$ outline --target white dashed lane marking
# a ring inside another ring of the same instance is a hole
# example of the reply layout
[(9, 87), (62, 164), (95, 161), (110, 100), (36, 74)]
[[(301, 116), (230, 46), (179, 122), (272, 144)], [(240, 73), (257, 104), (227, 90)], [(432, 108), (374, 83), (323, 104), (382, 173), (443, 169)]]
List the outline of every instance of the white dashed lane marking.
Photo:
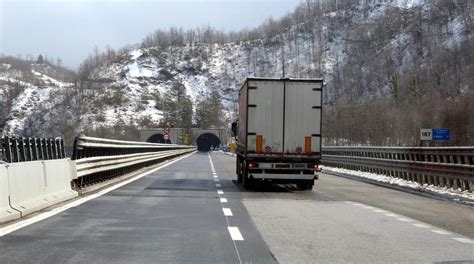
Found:
[(216, 184), (216, 187), (221, 187), (221, 184)]
[(405, 218), (401, 217), (399, 217), (395, 219), (403, 222), (412, 222), (412, 220), (410, 219)]
[[(238, 227), (230, 226), (229, 220), (228, 218), (229, 216), (233, 216), (233, 214), (230, 208), (224, 208), (223, 203), (224, 203), (228, 202), (226, 198), (221, 197), (220, 199), (221, 205), (226, 221), (228, 230), (234, 245), (238, 259), (240, 264), (242, 264), (242, 260), (240, 256), (239, 250), (235, 241), (243, 241), (244, 239)], [(214, 175), (214, 179), (216, 183), (216, 187), (220, 187), (220, 184), (217, 183), (218, 181), (213, 162), (210, 154), (208, 154), (210, 164)], [(218, 195), (223, 195), (224, 193), (223, 191), (218, 189), (217, 191)]]
[(456, 237), (452, 238), (452, 239), (462, 243), (469, 244), (474, 244), (474, 240), (467, 238), (461, 238)]
[(233, 216), (233, 214), (230, 208), (223, 208), (223, 212), (225, 216)]
[(237, 227), (230, 227), (229, 225), (228, 229), (231, 236), (232, 240), (237, 241), (243, 241), (244, 239), (240, 232), (239, 228)]
[(391, 217), (396, 217), (396, 215), (391, 213), (387, 213), (383, 215)]
[(412, 225), (416, 227), (423, 228), (430, 228), (430, 226), (425, 224), (419, 223), (413, 223)]
[[(429, 228), (434, 228), (434, 227), (428, 224), (422, 223), (417, 223), (417, 221), (409, 218), (403, 217), (401, 217), (401, 216), (385, 210), (370, 206), (358, 203), (349, 201), (345, 201), (345, 203), (360, 207), (360, 208), (369, 209), (374, 212), (381, 213), (385, 215), (386, 216), (393, 217), (397, 220), (403, 222), (409, 223), (413, 226), (420, 228), (425, 229), (430, 229), (430, 233), (431, 232), (440, 235), (452, 235), (454, 234), (450, 232), (445, 230), (439, 229), (432, 229)], [(465, 244), (474, 244), (474, 240), (470, 238), (462, 237), (452, 237), (450, 238), (454, 240)]]
[(439, 230), (433, 229), (435, 230), (430, 230), (431, 232), (442, 235), (450, 235), (451, 233), (447, 231), (443, 230)]

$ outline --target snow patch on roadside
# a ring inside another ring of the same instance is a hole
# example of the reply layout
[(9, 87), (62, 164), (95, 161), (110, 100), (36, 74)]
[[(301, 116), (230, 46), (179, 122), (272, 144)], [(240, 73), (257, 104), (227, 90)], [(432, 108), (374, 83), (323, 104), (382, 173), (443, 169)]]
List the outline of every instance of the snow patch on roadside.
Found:
[(470, 193), (467, 191), (461, 191), (457, 189), (443, 187), (439, 187), (425, 184), (420, 184), (416, 182), (409, 181), (384, 175), (377, 174), (365, 172), (332, 167), (324, 166), (320, 166), (323, 171), (335, 172), (372, 180), (379, 182), (387, 183), (420, 191), (423, 191), (435, 193), (448, 197), (453, 198), (458, 201), (461, 197), (464, 200), (469, 200), (468, 204), (469, 203), (474, 203), (474, 193)]

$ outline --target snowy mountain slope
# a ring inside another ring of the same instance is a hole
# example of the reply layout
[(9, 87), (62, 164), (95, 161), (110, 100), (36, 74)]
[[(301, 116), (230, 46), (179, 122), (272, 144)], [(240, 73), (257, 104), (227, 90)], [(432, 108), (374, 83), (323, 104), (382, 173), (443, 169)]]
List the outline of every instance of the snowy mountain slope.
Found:
[(418, 28), (415, 23), (418, 14), (424, 20), (438, 23), (435, 8), (430, 2), (419, 0), (392, 0), (388, 1), (362, 1), (345, 9), (326, 13), (320, 20), (294, 23), (287, 29), (282, 30), (272, 37), (228, 43), (197, 43), (166, 47), (136, 48), (112, 60), (93, 66), (85, 83), (63, 83), (35, 68), (31, 72), (36, 80), (24, 83), (19, 72), (0, 65), (0, 81), (12, 81), (28, 87), (14, 102), (4, 132), (11, 133), (24, 131), (26, 122), (33, 131), (46, 131), (49, 123), (63, 112), (73, 120), (70, 125), (75, 132), (118, 126), (149, 127), (158, 125), (163, 116), (162, 99), (175, 85), (183, 85), (194, 103), (204, 94), (217, 90), (222, 95), (227, 117), (232, 118), (235, 114), (238, 90), (247, 76), (268, 77), (282, 77), (285, 69), (285, 77), (304, 78), (324, 78), (326, 82), (324, 101), (331, 104), (348, 99), (355, 100), (366, 100), (377, 96), (392, 96), (394, 78), (401, 83), (401, 77), (414, 68), (421, 68), (430, 63), (428, 48), (419, 48), (419, 31), (429, 31), (428, 40), (435, 42), (439, 48), (447, 51), (457, 48), (461, 42), (469, 38), (466, 32), (469, 27), (459, 14), (453, 13), (447, 21), (449, 31), (444, 31), (444, 24), (435, 24), (428, 28)]

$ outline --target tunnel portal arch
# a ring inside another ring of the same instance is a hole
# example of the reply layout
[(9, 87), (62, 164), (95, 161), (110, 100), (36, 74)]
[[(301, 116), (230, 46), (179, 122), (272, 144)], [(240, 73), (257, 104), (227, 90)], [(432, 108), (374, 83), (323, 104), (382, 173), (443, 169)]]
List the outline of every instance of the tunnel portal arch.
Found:
[(213, 147), (219, 147), (221, 143), (219, 137), (212, 133), (204, 133), (199, 136), (198, 136), (196, 140), (196, 144), (198, 149), (198, 151), (202, 151), (205, 152), (210, 150), (212, 146)]

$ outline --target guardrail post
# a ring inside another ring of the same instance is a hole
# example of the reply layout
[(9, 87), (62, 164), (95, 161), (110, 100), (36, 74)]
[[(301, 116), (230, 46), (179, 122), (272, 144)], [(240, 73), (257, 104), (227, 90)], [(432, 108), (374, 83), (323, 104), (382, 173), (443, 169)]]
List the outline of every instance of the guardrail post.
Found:
[(10, 162), (19, 162), (21, 161), (21, 157), (19, 147), (19, 143), (17, 139), (16, 138), (12, 138), (12, 143), (14, 155), (12, 161)]
[(6, 136), (4, 137), (3, 138), (3, 147), (5, 151), (5, 155), (4, 158), (6, 162), (11, 162), (12, 158), (12, 153), (11, 142), (10, 137)]
[(37, 139), (38, 138), (34, 137), (30, 140), (32, 140), (32, 160), (38, 160), (38, 148)]
[(66, 153), (64, 139), (60, 139), (61, 151), (61, 158), (66, 158)]
[(32, 143), (32, 139), (33, 138), (29, 137), (27, 139), (26, 137), (27, 151), (27, 160), (31, 161), (34, 160), (33, 155), (33, 150), (32, 150), (34, 146)]
[(40, 138), (39, 141), (39, 158), (40, 160), (44, 160), (46, 159), (45, 156), (46, 149), (45, 146), (45, 142), (44, 138)]

